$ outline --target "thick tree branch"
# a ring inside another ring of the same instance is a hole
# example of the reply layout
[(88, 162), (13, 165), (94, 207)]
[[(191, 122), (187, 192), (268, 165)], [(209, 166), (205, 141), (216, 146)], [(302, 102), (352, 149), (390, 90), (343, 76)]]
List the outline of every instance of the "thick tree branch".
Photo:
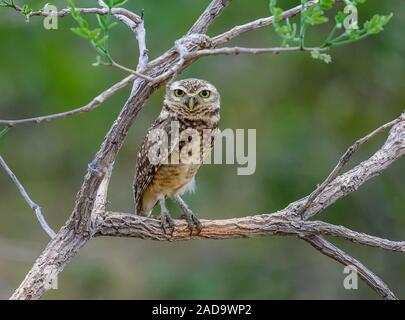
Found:
[(344, 239), (354, 243), (383, 249), (396, 252), (405, 252), (405, 241), (393, 241), (355, 231), (342, 226), (338, 226), (320, 221), (300, 221), (287, 219), (273, 214), (264, 214), (239, 218), (210, 220), (200, 219), (204, 226), (203, 230), (199, 233), (190, 235), (187, 223), (183, 220), (175, 220), (175, 232), (171, 235), (165, 234), (161, 227), (160, 221), (155, 219), (129, 214), (113, 212), (107, 212), (101, 217), (97, 217), (95, 224), (96, 232), (95, 236), (129, 237), (147, 240), (164, 241), (183, 241), (201, 239), (222, 240), (244, 238), (250, 238), (260, 236), (297, 236), (301, 237), (315, 235), (323, 235), (336, 237)]
[(230, 3), (233, 0), (213, 0), (203, 13), (201, 15), (190, 29), (187, 34), (200, 33), (205, 34), (210, 26), (214, 21)]

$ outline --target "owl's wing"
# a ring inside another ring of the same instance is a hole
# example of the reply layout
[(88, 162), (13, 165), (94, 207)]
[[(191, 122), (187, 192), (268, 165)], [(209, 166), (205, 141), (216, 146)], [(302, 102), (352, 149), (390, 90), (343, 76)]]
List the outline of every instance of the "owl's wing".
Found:
[[(150, 183), (162, 162), (156, 163), (151, 162), (149, 158), (149, 151), (157, 142), (150, 138), (151, 134), (157, 129), (161, 130), (169, 136), (171, 131), (171, 124), (175, 119), (169, 116), (165, 118), (159, 117), (156, 120), (149, 129), (141, 146), (137, 155), (137, 160), (134, 181), (133, 185), (134, 191), (135, 209), (136, 213), (140, 213), (141, 200), (144, 192)], [(178, 143), (178, 141), (174, 141), (173, 137), (169, 137), (168, 155)]]

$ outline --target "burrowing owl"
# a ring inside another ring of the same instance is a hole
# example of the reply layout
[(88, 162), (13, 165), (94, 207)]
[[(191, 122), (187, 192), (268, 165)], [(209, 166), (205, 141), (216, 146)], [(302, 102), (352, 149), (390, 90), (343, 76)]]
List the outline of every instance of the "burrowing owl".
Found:
[(172, 198), (180, 207), (187, 222), (191, 233), (195, 225), (198, 232), (202, 230), (202, 225), (195, 214), (191, 211), (180, 196), (185, 192), (194, 190), (194, 177), (212, 147), (218, 131), (220, 104), (220, 97), (216, 88), (206, 81), (197, 79), (185, 79), (170, 84), (167, 89), (162, 110), (159, 116), (150, 128), (138, 153), (134, 184), (135, 214), (149, 216), (155, 205), (159, 202), (161, 210), (160, 214), (163, 230), (173, 232), (173, 221), (165, 205), (165, 198)]

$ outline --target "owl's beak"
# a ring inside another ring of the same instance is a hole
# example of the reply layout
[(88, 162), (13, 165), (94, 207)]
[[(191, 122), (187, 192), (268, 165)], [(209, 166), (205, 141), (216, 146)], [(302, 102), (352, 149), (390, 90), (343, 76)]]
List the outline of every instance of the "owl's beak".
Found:
[(191, 97), (187, 100), (186, 99), (186, 103), (188, 107), (190, 110), (191, 111), (197, 106), (198, 102), (196, 99), (197, 98)]

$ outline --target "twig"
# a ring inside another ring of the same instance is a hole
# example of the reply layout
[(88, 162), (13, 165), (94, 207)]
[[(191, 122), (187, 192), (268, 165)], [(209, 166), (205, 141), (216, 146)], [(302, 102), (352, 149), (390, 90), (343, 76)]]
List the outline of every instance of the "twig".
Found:
[(118, 63), (114, 61), (112, 61), (111, 64), (105, 64), (111, 66), (117, 69), (122, 70), (128, 73), (132, 74), (136, 76), (144, 79), (150, 82), (153, 82), (154, 80), (155, 79), (144, 74), (126, 67), (121, 65)]
[(25, 189), (18, 179), (8, 166), (2, 157), (0, 155), (0, 164), (17, 187), (23, 197), (29, 206), (33, 209), (40, 224), (44, 230), (51, 238), (51, 239), (55, 237), (56, 233), (50, 228), (45, 219), (43, 215), (40, 207), (34, 202), (32, 200), (29, 196)]
[(316, 51), (324, 51), (320, 48), (312, 48), (290, 47), (285, 47), (263, 48), (258, 48), (236, 47), (223, 47), (225, 48), (207, 49), (201, 50), (187, 54), (188, 59), (205, 56), (227, 55), (250, 54), (265, 54), (269, 53), (276, 54), (286, 52), (309, 51), (307, 52)]
[[(117, 13), (113, 14), (114, 7), (111, 11), (111, 12), (116, 19), (117, 19), (127, 26), (134, 32), (135, 32), (137, 25), (142, 22), (140, 21), (139, 20), (139, 16), (134, 17), (132, 12), (129, 11), (123, 8), (119, 8), (119, 9), (128, 11), (125, 15)], [(108, 11), (110, 10), (103, 0), (97, 0), (98, 3), (100, 7)]]
[(313, 202), (316, 197), (339, 175), (354, 153), (356, 153), (360, 146), (374, 137), (385, 130), (391, 127), (400, 122), (405, 120), (405, 113), (404, 113), (396, 119), (392, 121), (381, 126), (375, 130), (364, 137), (358, 140), (346, 150), (346, 151), (341, 157), (339, 161), (335, 167), (329, 175), (310, 195), (307, 199), (303, 206), (298, 210), (297, 215), (303, 215), (308, 208)]
[(389, 240), (379, 237), (369, 235), (365, 233), (355, 231), (345, 227), (331, 224), (321, 221), (302, 221), (302, 227), (299, 228), (304, 232), (311, 234), (317, 234), (330, 236), (342, 238), (351, 242), (363, 245), (380, 248), (391, 251), (400, 252), (405, 252), (405, 241), (395, 241)]
[(361, 279), (363, 279), (370, 288), (372, 289), (384, 299), (391, 300), (398, 300), (394, 294), (388, 287), (381, 278), (380, 278), (371, 271), (359, 261), (346, 253), (329, 242), (323, 238), (319, 236), (310, 236), (308, 237), (303, 237), (303, 241), (304, 240), (309, 243), (315, 248), (325, 255), (333, 259), (346, 266), (355, 267), (357, 272)]
[[(142, 21), (141, 17), (130, 11), (126, 9), (122, 8), (112, 8), (111, 13), (121, 21), (125, 23), (125, 22), (121, 20), (118, 16), (124, 16), (129, 20), (136, 24), (140, 23)], [(75, 8), (76, 11), (82, 14), (88, 14), (107, 15), (110, 11), (106, 8)], [(55, 14), (54, 12), (49, 12), (42, 10), (38, 10), (30, 13), (29, 15), (30, 17), (37, 16), (47, 17), (47, 16)], [(67, 16), (71, 14), (70, 8), (64, 8), (56, 12), (56, 17), (62, 18)], [(22, 8), (16, 4), (16, 11), (22, 12)], [(126, 24), (130, 27), (132, 26)]]
[(118, 82), (108, 89), (104, 91), (96, 97), (86, 105), (82, 107), (65, 112), (49, 115), (23, 119), (15, 120), (0, 120), (0, 125), (6, 125), (11, 127), (17, 125), (31, 123), (38, 123), (45, 122), (53, 120), (60, 119), (79, 114), (86, 112), (92, 111), (98, 107), (105, 101), (119, 90), (126, 87), (130, 83), (137, 77), (135, 75), (131, 75)]

